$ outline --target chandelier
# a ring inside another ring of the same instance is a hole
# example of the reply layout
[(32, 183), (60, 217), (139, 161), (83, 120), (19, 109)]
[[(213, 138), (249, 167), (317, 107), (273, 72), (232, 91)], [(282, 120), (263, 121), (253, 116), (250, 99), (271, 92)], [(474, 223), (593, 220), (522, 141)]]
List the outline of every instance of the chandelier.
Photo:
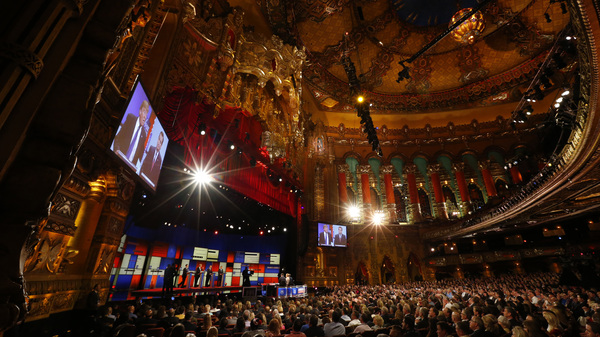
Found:
[[(478, 11), (453, 30), (450, 34), (455, 40), (461, 43), (466, 44), (472, 44), (477, 36), (481, 34), (485, 28), (485, 22), (482, 14)], [(464, 8), (456, 13), (452, 18), (449, 26), (452, 26), (454, 24), (466, 15), (467, 15), (473, 10), (470, 8)]]

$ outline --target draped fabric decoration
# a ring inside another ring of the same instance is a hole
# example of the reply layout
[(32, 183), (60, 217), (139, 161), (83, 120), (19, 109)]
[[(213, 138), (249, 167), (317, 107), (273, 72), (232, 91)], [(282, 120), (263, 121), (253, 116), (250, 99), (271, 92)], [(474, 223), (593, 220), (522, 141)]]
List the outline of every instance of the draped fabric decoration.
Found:
[[(260, 122), (240, 109), (226, 108), (215, 113), (216, 106), (201, 102), (197, 104), (198, 93), (193, 89), (187, 88), (175, 88), (164, 100), (164, 107), (158, 114), (165, 126), (165, 130), (170, 140), (178, 143), (184, 146), (184, 158), (186, 165), (192, 168), (201, 167), (215, 175), (218, 180), (237, 191), (288, 215), (297, 216), (298, 202), (295, 193), (296, 187), (290, 189), (290, 184), (274, 184), (267, 178), (267, 171), (273, 170), (281, 176), (286, 175), (279, 160), (275, 162), (275, 166), (267, 167), (266, 163), (270, 163), (268, 150), (260, 147), (263, 129)], [(241, 152), (229, 148), (228, 141), (232, 141)], [(293, 186), (301, 186), (297, 181), (292, 181)], [(205, 135), (200, 134), (200, 128), (206, 131)]]
[(361, 285), (366, 285), (368, 281), (369, 277), (369, 273), (366, 265), (364, 261), (360, 261), (357, 267), (357, 269), (355, 275), (355, 283)]

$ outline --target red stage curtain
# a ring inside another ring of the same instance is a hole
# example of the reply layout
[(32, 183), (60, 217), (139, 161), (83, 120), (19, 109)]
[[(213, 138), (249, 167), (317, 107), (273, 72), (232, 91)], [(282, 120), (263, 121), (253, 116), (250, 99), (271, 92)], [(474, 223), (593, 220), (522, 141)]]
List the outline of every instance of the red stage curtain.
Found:
[[(201, 165), (210, 167), (218, 164), (221, 169), (217, 169), (216, 173), (226, 185), (243, 194), (286, 214), (297, 216), (297, 203), (295, 194), (282, 186), (273, 186), (268, 180), (266, 173), (267, 168), (263, 163), (269, 163), (268, 151), (260, 148), (263, 129), (260, 123), (254, 117), (247, 115), (240, 109), (224, 109), (215, 114), (215, 106), (203, 103), (196, 103), (198, 96), (196, 91), (190, 88), (175, 88), (164, 100), (164, 107), (158, 114), (170, 140), (179, 143), (185, 147), (184, 159), (187, 165), (192, 166)], [(223, 146), (214, 143), (209, 131), (215, 129), (221, 136), (222, 143), (231, 140), (243, 148), (243, 159), (234, 166), (235, 161), (231, 161), (231, 157), (238, 154)], [(200, 136), (198, 128), (199, 124), (203, 122), (206, 126), (206, 135)], [(250, 164), (251, 157), (259, 164), (252, 168)], [(224, 159), (220, 164), (216, 162), (215, 157)]]

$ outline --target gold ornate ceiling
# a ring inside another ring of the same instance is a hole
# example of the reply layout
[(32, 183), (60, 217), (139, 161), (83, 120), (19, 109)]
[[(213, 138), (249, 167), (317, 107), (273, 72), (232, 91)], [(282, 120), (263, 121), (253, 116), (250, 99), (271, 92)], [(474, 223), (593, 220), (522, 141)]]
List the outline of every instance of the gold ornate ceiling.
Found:
[[(407, 59), (448, 28), (449, 17), (461, 7), (477, 5), (475, 1), (461, 0), (448, 7), (448, 1), (430, 0), (372, 0), (346, 1), (317, 0), (281, 1), (258, 1), (274, 32), (290, 43), (306, 47), (308, 57), (303, 72), (303, 77), (318, 109), (325, 111), (354, 113), (346, 75), (339, 61), (342, 51), (348, 51), (361, 79), (361, 85), (372, 105), (371, 114), (396, 114), (436, 112), (502, 104), (520, 99), (519, 87), (529, 82), (559, 33), (569, 23), (569, 14), (563, 14), (559, 2), (550, 4), (550, 0), (504, 0), (492, 1), (483, 8), (486, 27), (479, 39), (472, 45), (462, 45), (448, 36), (409, 65), (411, 78), (397, 83), (397, 73), (403, 69), (397, 62)], [(344, 32), (350, 32), (345, 43)], [(552, 19), (547, 23), (545, 12)]]

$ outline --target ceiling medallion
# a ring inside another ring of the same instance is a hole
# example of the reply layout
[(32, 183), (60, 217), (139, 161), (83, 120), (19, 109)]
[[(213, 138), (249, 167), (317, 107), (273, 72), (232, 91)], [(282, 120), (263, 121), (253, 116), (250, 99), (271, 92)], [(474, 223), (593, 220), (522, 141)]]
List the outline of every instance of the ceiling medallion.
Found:
[[(475, 41), (476, 37), (482, 33), (485, 28), (485, 22), (482, 14), (478, 11), (472, 15), (472, 16), (457, 27), (449, 34), (457, 41), (464, 44), (471, 44)], [(456, 13), (452, 18), (449, 24), (450, 27), (466, 15), (468, 15), (472, 10), (472, 8), (464, 8)]]

